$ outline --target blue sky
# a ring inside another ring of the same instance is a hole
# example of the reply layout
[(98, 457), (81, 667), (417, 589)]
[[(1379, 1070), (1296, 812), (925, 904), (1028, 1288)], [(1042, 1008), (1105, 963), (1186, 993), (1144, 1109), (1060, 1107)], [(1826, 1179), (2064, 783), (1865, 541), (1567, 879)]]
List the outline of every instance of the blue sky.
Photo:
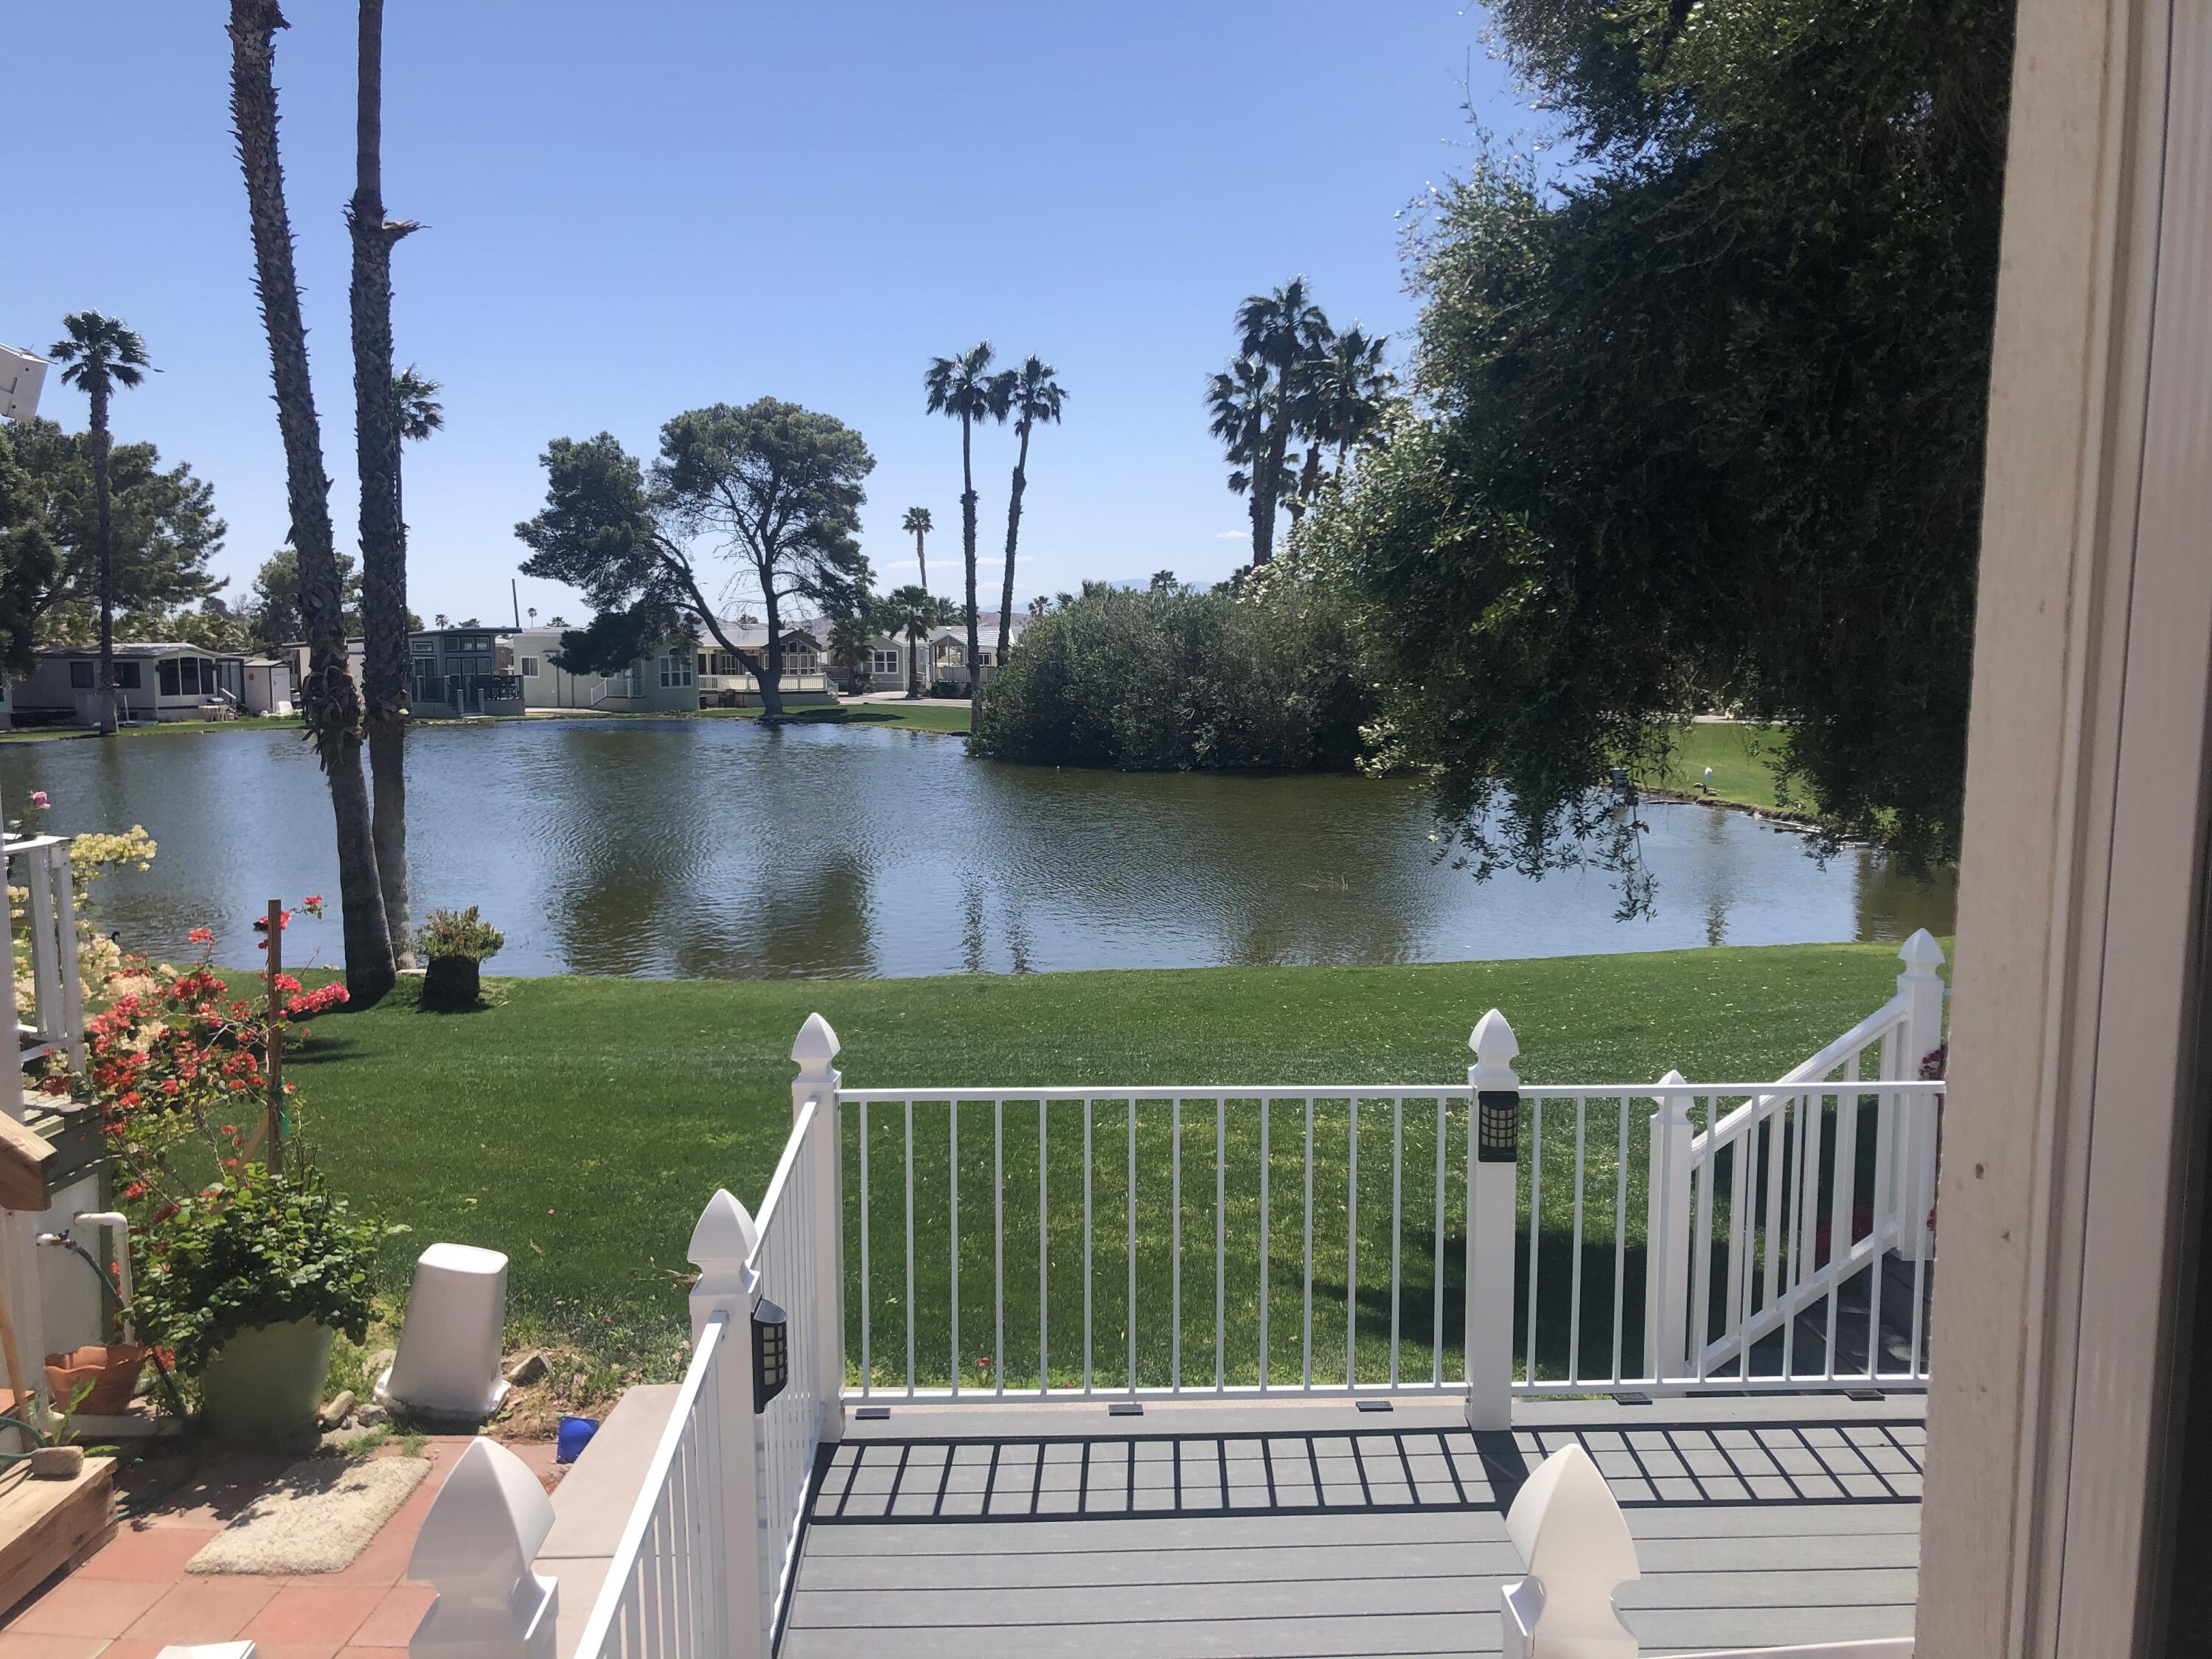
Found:
[[(430, 226), (397, 253), (397, 356), (445, 383), (446, 431), (408, 455), (412, 603), (419, 612), (504, 619), (520, 550), (511, 526), (540, 505), (544, 441), (605, 429), (649, 453), (661, 421), (685, 407), (773, 394), (833, 413), (860, 430), (875, 454), (863, 540), (884, 586), (914, 579), (903, 508), (933, 509), (932, 587), (949, 592), (958, 570), (957, 428), (921, 410), (926, 360), (988, 337), (1005, 356), (1042, 354), (1071, 391), (1065, 427), (1042, 433), (1032, 457), (1017, 589), (1027, 595), (1172, 568), (1188, 579), (1217, 579), (1242, 562), (1244, 514), (1204, 422), (1202, 385), (1231, 349), (1231, 313), (1242, 295), (1303, 271), (1334, 319), (1401, 333), (1413, 319), (1399, 264), (1400, 211), (1461, 161), (1465, 77), (1491, 126), (1521, 125), (1479, 40), (1483, 17), (1448, 0), (1133, 0), (1116, 7), (948, 0), (813, 5), (392, 0), (387, 15), (386, 189), (391, 211)], [(210, 477), (231, 533), (218, 562), (237, 597), (286, 531), (282, 468), (226, 100), (228, 49), (217, 0), (115, 0), (115, 3), (9, 7), (1, 25), (15, 161), (0, 179), (0, 341), (43, 350), (68, 309), (105, 308), (140, 329), (161, 373), (118, 403), (115, 427)], [(355, 509), (343, 203), (351, 190), (353, 8), (337, 0), (293, 0), (277, 57), (286, 160), (336, 520), (349, 547)], [(995, 590), (1012, 434), (993, 431), (978, 442), (986, 584)], [(521, 604), (581, 620), (574, 594), (524, 580)], [(42, 413), (81, 427), (84, 401), (50, 377)]]

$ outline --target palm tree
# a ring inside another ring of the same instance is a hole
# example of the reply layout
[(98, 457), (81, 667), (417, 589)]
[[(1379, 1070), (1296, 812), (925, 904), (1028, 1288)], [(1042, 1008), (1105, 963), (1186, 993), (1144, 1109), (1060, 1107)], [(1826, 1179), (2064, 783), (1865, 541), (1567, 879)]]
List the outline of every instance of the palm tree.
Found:
[(921, 507), (907, 508), (902, 525), (903, 530), (915, 537), (921, 586), (927, 592), (926, 538), (934, 528), (930, 509)]
[(975, 690), (975, 666), (980, 658), (976, 586), (977, 495), (973, 485), (972, 429), (977, 420), (1006, 421), (1014, 392), (1012, 374), (988, 374), (995, 354), (988, 340), (956, 356), (934, 358), (925, 377), (927, 413), (944, 414), (960, 421), (962, 436), (963, 489), (962, 497), (963, 556), (965, 563), (967, 650), (972, 701)]
[[(1014, 602), (1014, 578), (1018, 529), (1026, 482), (1026, 462), (1033, 427), (1040, 422), (1059, 422), (1067, 392), (1054, 378), (1054, 370), (1033, 354), (1013, 374), (1011, 407), (1018, 441), (1018, 458), (1012, 476), (1000, 611), (994, 664), (1003, 667), (1010, 647), (1010, 622)], [(980, 665), (971, 650), (970, 671), (971, 693), (980, 684)]]
[[(1207, 392), (1211, 432), (1222, 442), (1232, 468), (1228, 482), (1232, 493), (1244, 494), (1253, 487), (1255, 471), (1267, 443), (1270, 415), (1277, 404), (1269, 367), (1257, 357), (1247, 354), (1232, 361), (1228, 369), (1212, 375)], [(1255, 559), (1261, 558), (1256, 507), (1254, 519)]]
[(906, 586), (894, 591), (884, 599), (895, 629), (903, 633), (908, 641), (908, 699), (919, 699), (922, 695), (919, 670), (920, 642), (931, 629), (949, 624), (957, 614), (949, 600), (932, 596), (919, 586)]
[(359, 695), (348, 671), (340, 587), (319, 422), (313, 399), (277, 137), (277, 110), (273, 74), (273, 33), (286, 24), (276, 0), (231, 0), (228, 32), (232, 46), (231, 100), (235, 137), (246, 191), (261, 313), (270, 351), (272, 378), (287, 465), (288, 501), (310, 663), (301, 690), (301, 713), (331, 788), (335, 823), (348, 990), (356, 1002), (374, 1002), (391, 988), (395, 969), (378, 872), (368, 793), (362, 764), (362, 711)]
[(1272, 407), (1267, 410), (1264, 436), (1249, 459), (1255, 567), (1263, 564), (1272, 556), (1276, 509), (1282, 490), (1288, 443), (1296, 423), (1296, 413), (1312, 361), (1327, 348), (1334, 335), (1325, 315), (1315, 303), (1302, 276), (1267, 294), (1249, 296), (1235, 314), (1242, 354), (1263, 364), (1273, 374)]
[(149, 365), (143, 338), (121, 320), (95, 311), (70, 313), (63, 319), (67, 336), (50, 348), (50, 357), (64, 365), (63, 381), (87, 391), (90, 403), (89, 433), (96, 512), (96, 544), (100, 589), (100, 731), (106, 736), (117, 732), (114, 692), (113, 638), (114, 582), (112, 505), (109, 465), (112, 443), (108, 408), (112, 387), (137, 387)]
[(828, 659), (832, 666), (845, 671), (848, 687), (856, 683), (860, 673), (870, 659), (873, 638), (883, 630), (875, 612), (881, 609), (880, 602), (870, 601), (862, 609), (833, 622), (827, 643)]
[[(442, 384), (422, 376), (413, 364), (392, 376), (392, 392), (396, 416), (396, 436), (404, 441), (422, 442), (444, 428), (442, 404), (438, 399)], [(406, 526), (404, 514), (404, 491), (399, 470), (395, 466), (395, 489), (401, 505), (400, 532), (404, 546)]]
[(1335, 474), (1342, 475), (1351, 447), (1370, 432), (1381, 418), (1385, 402), (1395, 385), (1395, 378), (1383, 364), (1388, 336), (1370, 336), (1356, 325), (1332, 338), (1309, 364), (1294, 416), (1297, 430), (1306, 441), (1304, 465), (1296, 485), (1287, 496), (1294, 526), (1320, 489), (1324, 445), (1335, 447)]

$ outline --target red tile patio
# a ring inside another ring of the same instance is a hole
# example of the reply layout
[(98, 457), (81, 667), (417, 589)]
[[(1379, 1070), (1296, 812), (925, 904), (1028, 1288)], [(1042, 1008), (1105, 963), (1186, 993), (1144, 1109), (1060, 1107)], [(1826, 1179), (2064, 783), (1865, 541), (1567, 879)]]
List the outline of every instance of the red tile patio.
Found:
[[(465, 1437), (440, 1437), (427, 1443), (430, 1473), (356, 1561), (342, 1571), (288, 1577), (186, 1574), (186, 1564), (290, 1460), (244, 1455), (216, 1458), (123, 1522), (114, 1539), (72, 1572), (51, 1581), (0, 1623), (0, 1659), (153, 1659), (163, 1645), (252, 1639), (260, 1659), (402, 1659), (409, 1638), (433, 1597), (430, 1588), (403, 1577), (414, 1542), (435, 1494), (468, 1442)], [(549, 1486), (553, 1477), (553, 1446), (548, 1443), (511, 1446)]]

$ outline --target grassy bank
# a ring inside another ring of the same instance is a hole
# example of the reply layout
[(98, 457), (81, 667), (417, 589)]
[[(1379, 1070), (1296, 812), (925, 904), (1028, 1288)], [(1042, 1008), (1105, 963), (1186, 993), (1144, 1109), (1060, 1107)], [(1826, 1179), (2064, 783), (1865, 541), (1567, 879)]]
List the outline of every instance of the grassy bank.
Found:
[[(131, 738), (143, 737), (279, 728), (299, 729), (302, 723), (298, 716), (264, 716), (246, 715), (228, 720), (182, 720), (136, 724), (118, 727), (118, 737)], [(29, 743), (99, 738), (97, 730), (70, 726), (0, 732), (0, 743)]]
[[(890, 702), (855, 702), (830, 707), (797, 708), (786, 712), (785, 720), (793, 724), (885, 726), (964, 735), (971, 730), (971, 710), (967, 705)], [(702, 710), (702, 718), (759, 719), (763, 712), (756, 708), (731, 710)]]
[[(405, 989), (376, 1010), (318, 1021), (312, 1042), (289, 1064), (307, 1126), (338, 1182), (368, 1208), (411, 1229), (389, 1246), (387, 1284), (402, 1289), (412, 1256), (435, 1238), (493, 1246), (511, 1256), (510, 1307), (526, 1328), (650, 1374), (672, 1368), (684, 1328), (685, 1243), (700, 1206), (718, 1184), (757, 1204), (788, 1130), (791, 1040), (808, 1012), (821, 1011), (839, 1031), (850, 1086), (1464, 1082), (1468, 1028), (1492, 1005), (1504, 1008), (1519, 1035), (1524, 1076), (1547, 1083), (1655, 1079), (1671, 1066), (1706, 1079), (1770, 1078), (1872, 1011), (1889, 994), (1897, 964), (1891, 947), (1827, 945), (1392, 968), (1273, 968), (803, 982), (660, 981), (575, 978), (500, 981), (495, 1006), (463, 1016), (421, 1013)], [(962, 1115), (963, 1363), (991, 1356), (990, 1108)], [(1185, 1124), (1186, 1364), (1212, 1375), (1212, 1121)], [(903, 1354), (902, 1298), (884, 1292), (901, 1273), (896, 1116), (878, 1111), (870, 1127), (876, 1183), (873, 1349), (882, 1369)], [(1025, 1364), (1033, 1375), (1036, 1301), (1036, 1107), (1007, 1106), (1007, 1190), (1029, 1195), (1026, 1224), (1008, 1204), (1008, 1257), (1011, 1330), (1027, 1329)], [(1165, 1308), (1170, 1214), (1161, 1179), (1166, 1129), (1147, 1107), (1139, 1160), (1139, 1247), (1146, 1309)], [(1070, 1171), (1081, 1168), (1079, 1121), (1053, 1127), (1054, 1308), (1080, 1306), (1079, 1249), (1061, 1246)], [(924, 1370), (943, 1375), (948, 1265), (918, 1249), (915, 1306)], [(1389, 1216), (1389, 1112), (1362, 1112), (1362, 1261), (1373, 1263), (1366, 1224)], [(1126, 1201), (1122, 1109), (1098, 1108), (1100, 1213)], [(918, 1204), (933, 1205), (945, 1188), (942, 1109), (918, 1114)], [(1291, 1212), (1278, 1210), (1273, 1320), (1291, 1342), (1298, 1322), (1280, 1299), (1297, 1276)], [(1433, 1165), (1433, 1107), (1407, 1113), (1406, 1186), (1417, 1192)], [(1102, 1348), (1118, 1323), (1124, 1263), (1102, 1248), (1096, 1266)], [(1349, 1126), (1342, 1102), (1321, 1108), (1319, 1191), (1328, 1195)], [(1343, 1333), (1341, 1274), (1317, 1286), (1316, 1329)], [(1279, 1171), (1300, 1138), (1286, 1104), (1272, 1124)], [(1229, 1160), (1249, 1171), (1250, 1115), (1231, 1130)], [(1152, 1381), (1166, 1333), (1148, 1327), (1139, 1369)], [(1255, 1298), (1232, 1279), (1232, 1348)], [(1324, 1279), (1345, 1236), (1319, 1221)], [(1230, 1197), (1232, 1227), (1249, 1207), (1249, 1175)], [(1407, 1328), (1425, 1331), (1425, 1314), (1407, 1304)]]
[(1780, 746), (1780, 729), (1764, 725), (1709, 722), (1691, 725), (1682, 734), (1672, 763), (1664, 774), (1639, 779), (1642, 783), (1693, 793), (1701, 788), (1705, 768), (1711, 766), (1716, 798), (1765, 811), (1778, 807), (1775, 775), (1769, 764)]

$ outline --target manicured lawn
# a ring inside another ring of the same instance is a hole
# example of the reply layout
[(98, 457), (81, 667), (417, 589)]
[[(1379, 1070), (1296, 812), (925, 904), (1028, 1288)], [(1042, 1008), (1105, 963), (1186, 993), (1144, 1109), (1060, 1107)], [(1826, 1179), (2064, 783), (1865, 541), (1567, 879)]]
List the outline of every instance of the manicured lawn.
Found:
[[(118, 735), (124, 738), (273, 728), (299, 728), (302, 723), (298, 716), (245, 716), (228, 720), (189, 720), (136, 724), (119, 727)], [(97, 731), (71, 726), (63, 726), (0, 733), (0, 742), (21, 743), (98, 738)]]
[(1702, 786), (1705, 767), (1713, 768), (1715, 794), (1721, 799), (1766, 810), (1776, 809), (1775, 777), (1770, 765), (1780, 745), (1778, 728), (1754, 724), (1703, 723), (1692, 725), (1682, 732), (1672, 766), (1663, 775), (1642, 778), (1640, 781), (1686, 793), (1696, 793)]
[[(792, 708), (785, 718), (793, 723), (888, 726), (965, 735), (971, 730), (971, 709), (966, 705), (895, 702), (854, 702), (837, 706)], [(702, 710), (704, 717), (758, 719), (763, 712), (756, 708), (731, 710)]]
[[(511, 1256), (510, 1310), (538, 1330), (650, 1375), (675, 1369), (684, 1330), (685, 1243), (701, 1206), (718, 1184), (757, 1206), (788, 1128), (791, 1039), (816, 1009), (838, 1030), (848, 1087), (1398, 1083), (1464, 1086), (1468, 1030), (1492, 1005), (1513, 1020), (1526, 1079), (1549, 1083), (1654, 1079), (1670, 1066), (1712, 1081), (1771, 1078), (1869, 1012), (1890, 994), (1898, 964), (1890, 946), (1820, 946), (1409, 967), (1245, 969), (804, 982), (663, 981), (577, 978), (499, 981), (497, 1005), (465, 1016), (421, 1013), (405, 989), (375, 1010), (317, 1021), (313, 1041), (288, 1063), (306, 1127), (338, 1184), (368, 1208), (410, 1229), (388, 1248), (387, 1284), (403, 1290), (413, 1255), (437, 1238), (494, 1247)], [(961, 1117), (963, 1362), (1004, 1361), (1010, 1385), (1036, 1373), (1037, 1107), (1012, 1097), (996, 1144), (990, 1104), (964, 1106)], [(902, 1127), (896, 1108), (871, 1111), (872, 1346), (879, 1381), (904, 1373)], [(1140, 1109), (1138, 1206), (1142, 1382), (1165, 1381), (1171, 1220), (1164, 1105)], [(917, 1108), (917, 1370), (939, 1381), (951, 1360), (948, 1264), (937, 1218), (949, 1169), (942, 1104)], [(1212, 1377), (1213, 1111), (1189, 1109), (1184, 1127), (1184, 1374)], [(1346, 1102), (1316, 1105), (1316, 1370), (1343, 1365)], [(1080, 1305), (1081, 1109), (1054, 1117), (1048, 1134), (1055, 1378), (1074, 1362)], [(1387, 1366), (1387, 1280), (1391, 1112), (1369, 1104), (1361, 1115), (1360, 1375)], [(1303, 1116), (1289, 1102), (1272, 1108), (1273, 1220), (1271, 1365), (1297, 1365)], [(1095, 1108), (1096, 1328), (1101, 1355), (1117, 1353), (1127, 1264), (1115, 1247), (1127, 1206), (1127, 1106)], [(1256, 1200), (1256, 1109), (1233, 1107), (1226, 1158), (1231, 1257)], [(994, 1153), (1006, 1160), (1009, 1354), (993, 1355), (990, 1175)], [(1231, 1268), (1227, 1369), (1255, 1370), (1256, 1268)], [(1406, 1111), (1404, 1182), (1408, 1194), (1433, 1190), (1434, 1104)], [(1426, 1277), (1410, 1269), (1402, 1312), (1408, 1342), (1429, 1331)], [(1408, 1201), (1408, 1259), (1432, 1244), (1419, 1197)], [(1554, 1115), (1545, 1133), (1547, 1158), (1572, 1146), (1572, 1124)], [(1610, 1118), (1589, 1125), (1595, 1172), (1613, 1133)], [(844, 1143), (848, 1191), (857, 1191), (857, 1133)], [(1447, 1304), (1457, 1283), (1456, 1243), (1447, 1249)], [(1547, 1176), (1547, 1227), (1565, 1189)], [(858, 1360), (858, 1280), (848, 1292)], [(1464, 1106), (1451, 1120), (1464, 1158)]]

